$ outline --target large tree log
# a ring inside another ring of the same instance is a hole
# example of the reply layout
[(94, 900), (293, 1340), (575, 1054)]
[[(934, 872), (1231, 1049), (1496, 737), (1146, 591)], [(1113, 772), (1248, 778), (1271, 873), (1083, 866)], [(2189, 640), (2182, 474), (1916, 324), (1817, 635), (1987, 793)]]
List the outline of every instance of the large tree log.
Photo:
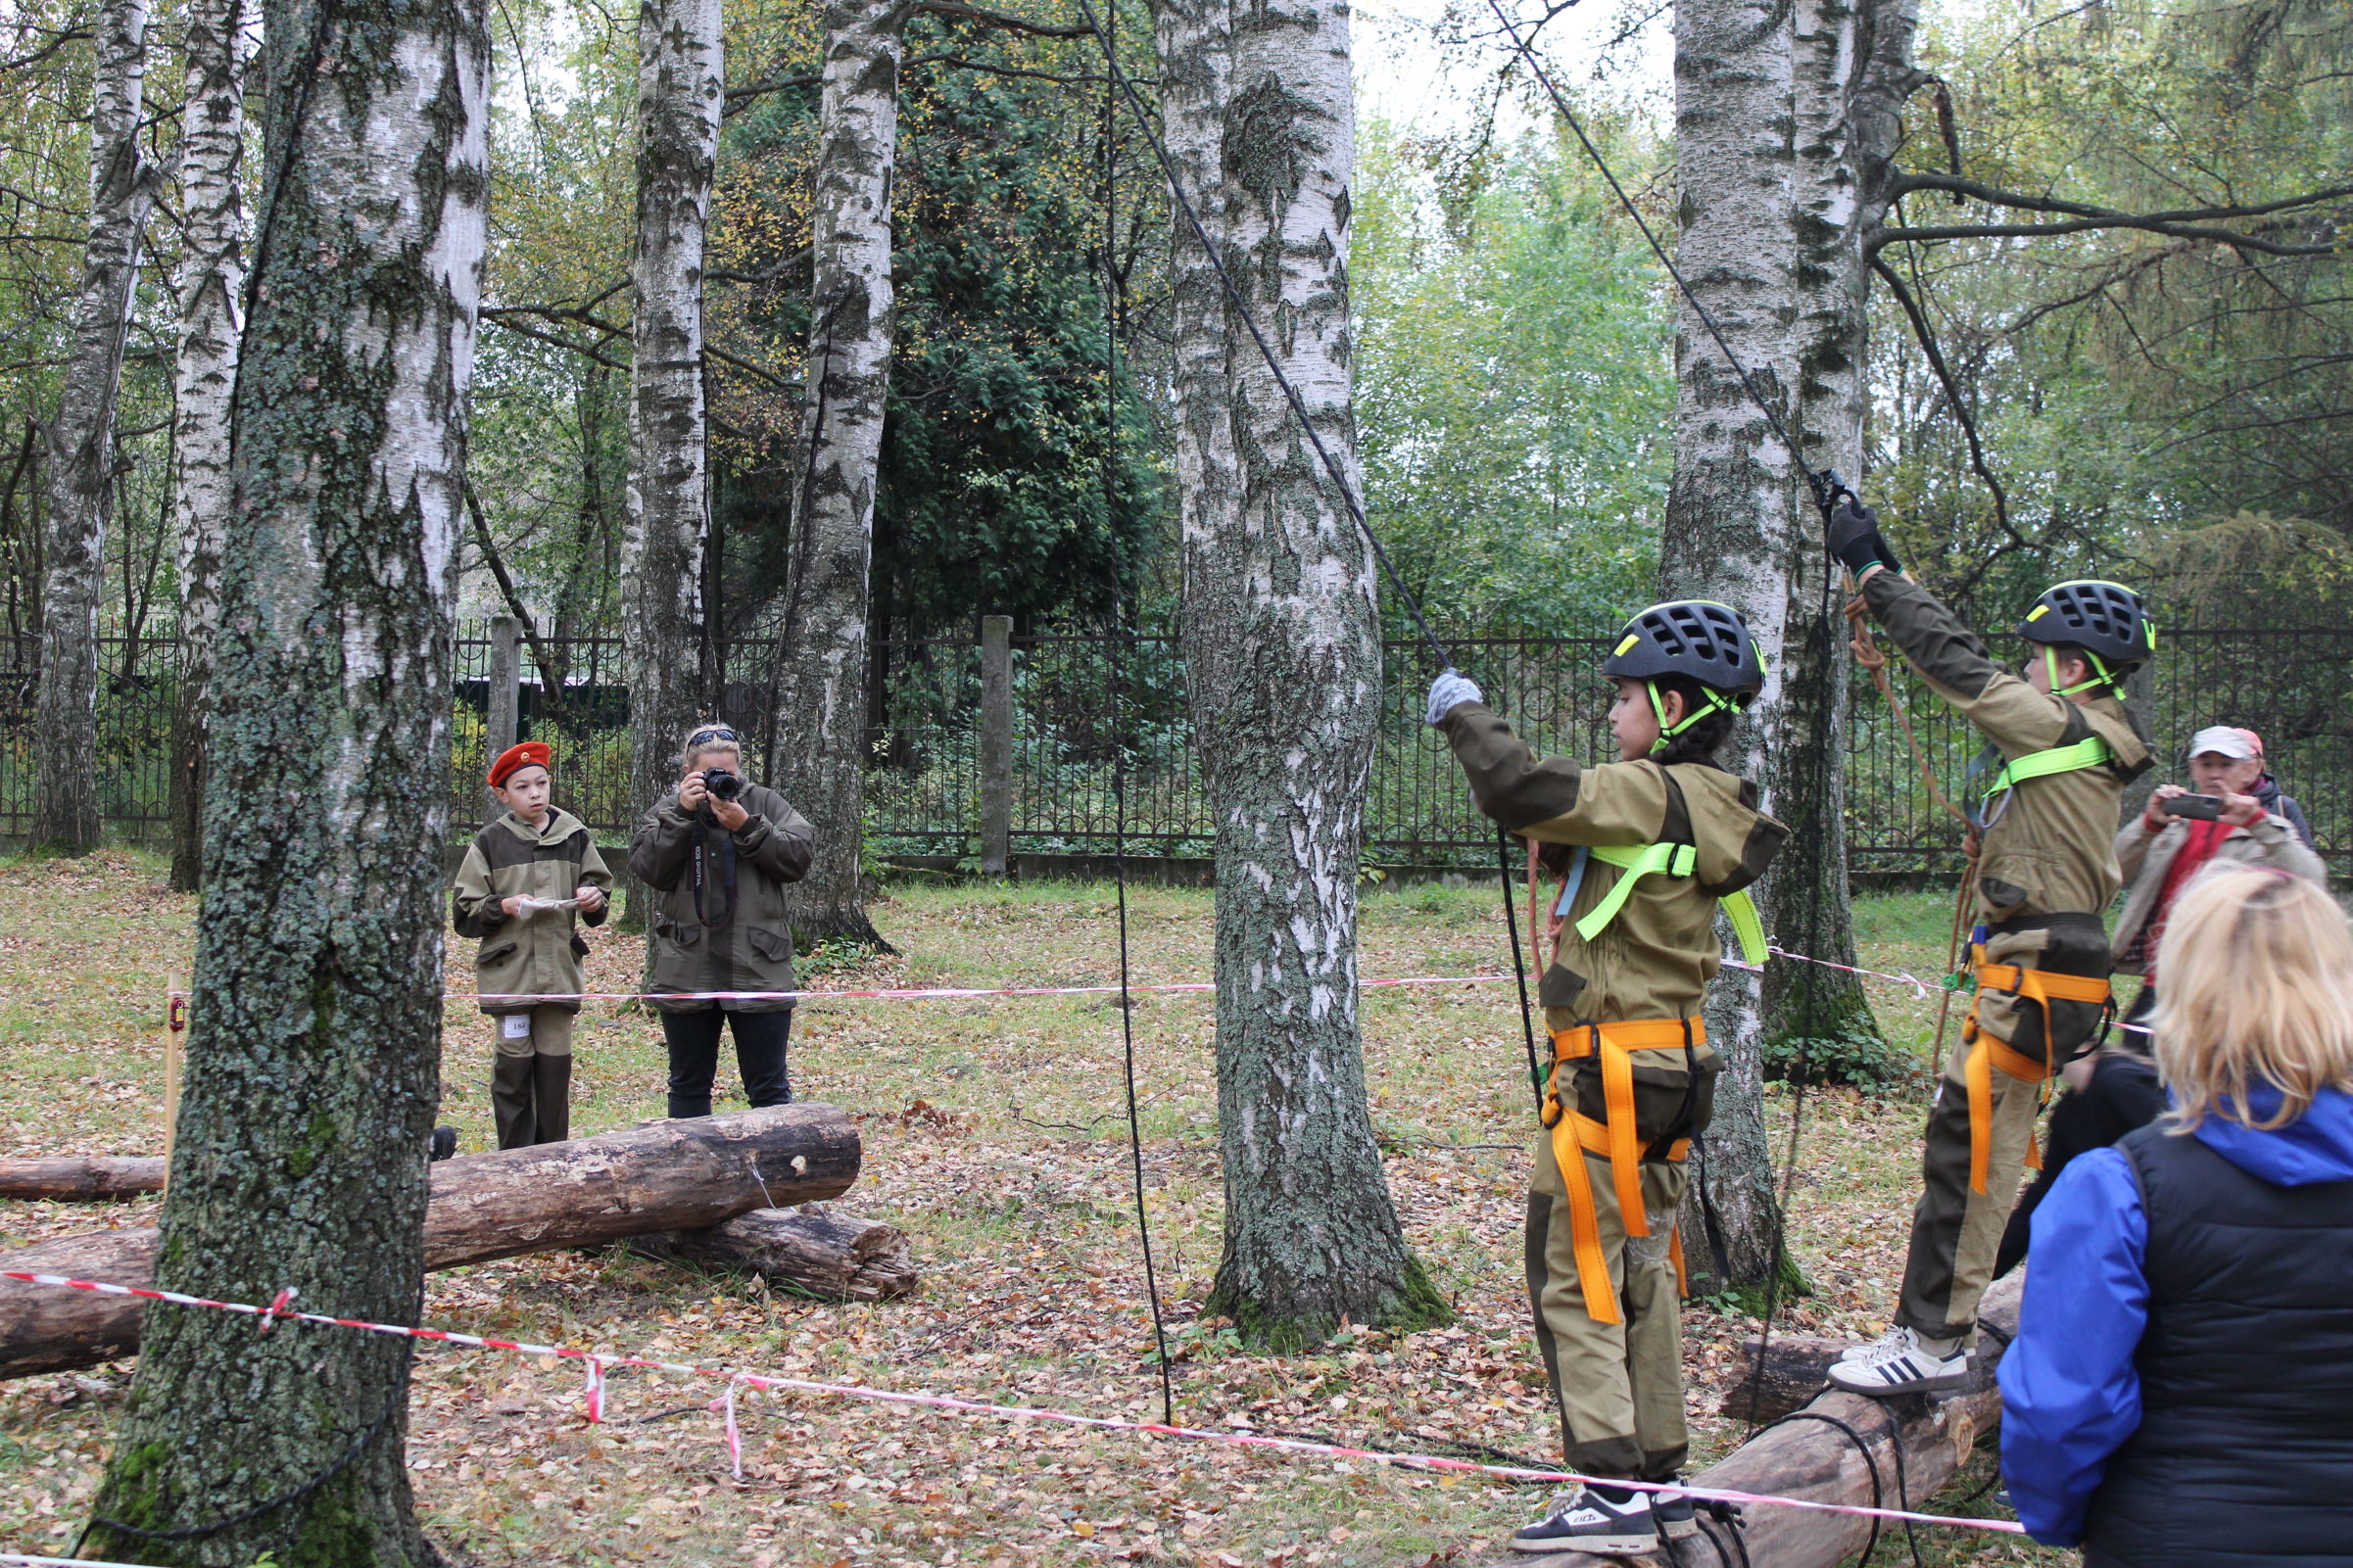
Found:
[(819, 1203), (792, 1209), (758, 1209), (703, 1230), (656, 1233), (633, 1238), (628, 1250), (643, 1257), (723, 1268), (745, 1268), (774, 1285), (827, 1300), (880, 1301), (909, 1293), (919, 1280), (905, 1233), (892, 1226), (840, 1213)]
[[(1940, 1401), (1917, 1395), (1886, 1401), (1825, 1391), (1803, 1409), (1844, 1422), (1861, 1436), (1872, 1454), (1869, 1462), (1846, 1434), (1822, 1420), (1800, 1420), (1767, 1428), (1720, 1462), (1690, 1479), (1693, 1486), (1854, 1505), (1874, 1502), (1871, 1464), (1878, 1466), (1881, 1505), (1922, 1511), (1965, 1461), (1978, 1437), (1999, 1425), (2000, 1400), (1993, 1376), (2008, 1339), (2017, 1329), (2021, 1280), (2014, 1276), (1996, 1284), (1980, 1306), (1980, 1320), (1999, 1332), (1981, 1336), (1970, 1380), (1960, 1393)], [(1866, 1518), (1777, 1506), (1753, 1505), (1745, 1508), (1747, 1556), (1761, 1568), (1831, 1568), (1861, 1550), (1872, 1530)], [(1668, 1568), (1672, 1560), (1663, 1555), (1625, 1560), (1565, 1552), (1544, 1557), (1545, 1568), (1622, 1568), (1626, 1561)], [(1528, 1560), (1506, 1547), (1483, 1558), (1488, 1568)], [(1893, 1447), (1901, 1443), (1904, 1484), (1899, 1501)], [(1685, 1562), (1713, 1560), (1702, 1546), (1683, 1550)], [(1901, 1526), (1890, 1523), (1881, 1533), (1900, 1532)]]
[[(648, 1232), (701, 1229), (761, 1207), (835, 1198), (850, 1187), (860, 1168), (860, 1139), (847, 1115), (829, 1105), (796, 1103), (692, 1121), (664, 1122), (581, 1140), (459, 1158), (434, 1165), (425, 1236), (425, 1267), (443, 1269), (544, 1250), (603, 1244)], [(145, 1304), (135, 1300), (0, 1280), (0, 1379), (90, 1366), (136, 1350)], [(0, 1270), (48, 1273), (139, 1286), (150, 1284), (161, 1234), (151, 1227), (125, 1227), (0, 1253)], [(303, 1302), (310, 1310), (338, 1310), (339, 1303)]]
[(0, 1159), (0, 1199), (24, 1201), (105, 1202), (163, 1191), (167, 1162), (161, 1157), (93, 1157)]

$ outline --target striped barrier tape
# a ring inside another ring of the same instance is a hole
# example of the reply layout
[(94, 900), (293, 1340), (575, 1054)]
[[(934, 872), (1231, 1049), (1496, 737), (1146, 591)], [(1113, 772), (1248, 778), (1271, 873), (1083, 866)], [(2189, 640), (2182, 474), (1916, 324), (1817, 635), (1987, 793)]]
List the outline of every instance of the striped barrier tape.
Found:
[(1511, 1480), (1604, 1485), (1745, 1505), (1773, 1506), (1898, 1522), (2022, 1535), (2023, 1527), (2012, 1521), (1970, 1518), (1717, 1489), (1587, 1476), (1574, 1472), (1488, 1464), (1434, 1455), (1393, 1453), (1318, 1441), (1214, 1430), (780, 1376), (613, 1354), (285, 1309), (292, 1291), (282, 1292), (270, 1307), (219, 1301), (179, 1293), (31, 1272), (0, 1271), (0, 1278), (40, 1286), (72, 1289), (260, 1317), (266, 1322), (295, 1321), (468, 1348), (580, 1362), (587, 1378), (589, 1420), (602, 1421), (606, 1372), (611, 1368), (634, 1368), (725, 1382), (726, 1390), (709, 1407), (724, 1414), (726, 1439), (737, 1473), (741, 1475), (741, 1440), (736, 1424), (736, 1391), (785, 1390), (1012, 1420), (1040, 1421), (1107, 1431), (1128, 1432), (1424, 1470), (1476, 1474)]

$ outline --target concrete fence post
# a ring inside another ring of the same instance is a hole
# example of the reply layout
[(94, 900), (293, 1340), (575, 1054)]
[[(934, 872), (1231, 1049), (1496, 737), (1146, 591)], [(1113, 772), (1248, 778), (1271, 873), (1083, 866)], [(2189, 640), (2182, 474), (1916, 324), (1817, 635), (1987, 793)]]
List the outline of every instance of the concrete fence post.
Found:
[[(521, 622), (510, 614), (491, 618), (484, 766), (517, 741)], [(488, 795), (489, 809), (494, 817), (504, 808), (494, 795)]]
[(1011, 617), (994, 615), (982, 618), (982, 695), (979, 766), (981, 788), (981, 862), (984, 875), (1001, 876), (1008, 870), (1011, 830), (1013, 738), (1010, 656)]

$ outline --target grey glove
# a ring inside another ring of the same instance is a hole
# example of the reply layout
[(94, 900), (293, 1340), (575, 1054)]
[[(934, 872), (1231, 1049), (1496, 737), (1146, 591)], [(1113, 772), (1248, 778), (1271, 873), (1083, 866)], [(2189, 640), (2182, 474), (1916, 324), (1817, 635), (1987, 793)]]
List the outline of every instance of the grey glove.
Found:
[(1483, 694), (1475, 683), (1450, 667), (1438, 676), (1431, 687), (1425, 720), (1432, 727), (1438, 726), (1449, 711), (1463, 703), (1483, 701)]
[(1858, 583), (1866, 570), (1877, 564), (1899, 573), (1900, 565), (1879, 530), (1875, 511), (1849, 496), (1842, 499), (1835, 508), (1828, 529), (1829, 550), (1849, 571)]

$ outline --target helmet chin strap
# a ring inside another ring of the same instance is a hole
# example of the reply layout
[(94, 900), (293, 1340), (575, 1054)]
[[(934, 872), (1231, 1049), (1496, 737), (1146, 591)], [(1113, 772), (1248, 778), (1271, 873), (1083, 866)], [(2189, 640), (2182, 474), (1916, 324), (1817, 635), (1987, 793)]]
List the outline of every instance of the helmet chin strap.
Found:
[(2095, 673), (2091, 678), (2072, 686), (2062, 687), (2055, 650), (2051, 644), (2043, 643), (2046, 672), (2052, 694), (2064, 697), (2096, 687), (2114, 685), (2113, 677), (2096, 654), (2085, 649), (2082, 656)]
[(1645, 681), (1644, 685), (1659, 728), (1659, 737), (1651, 749), (1654, 753), (1711, 713), (1723, 711), (1738, 711), (1738, 705), (1705, 686), (1699, 689), (1702, 700), (1678, 723), (1669, 724), (1657, 681)]

